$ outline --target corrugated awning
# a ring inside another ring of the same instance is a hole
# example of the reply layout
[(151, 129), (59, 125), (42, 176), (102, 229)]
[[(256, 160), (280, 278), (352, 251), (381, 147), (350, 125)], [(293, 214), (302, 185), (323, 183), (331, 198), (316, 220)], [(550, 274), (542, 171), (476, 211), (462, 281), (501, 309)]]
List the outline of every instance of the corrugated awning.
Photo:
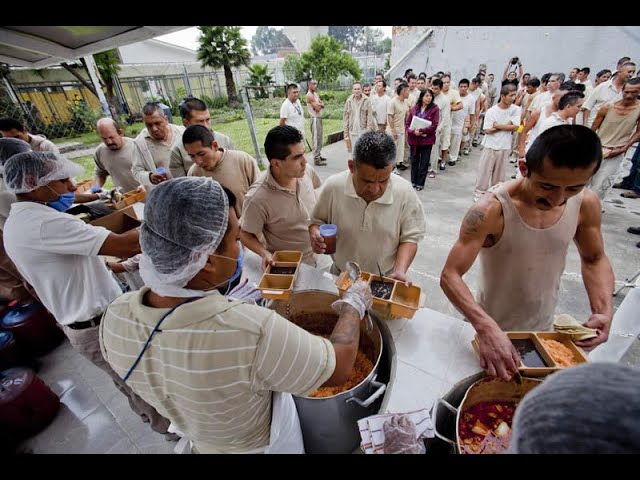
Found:
[(81, 57), (184, 29), (191, 26), (0, 26), (0, 63), (6, 63), (13, 66), (20, 66), (38, 68), (75, 60)]

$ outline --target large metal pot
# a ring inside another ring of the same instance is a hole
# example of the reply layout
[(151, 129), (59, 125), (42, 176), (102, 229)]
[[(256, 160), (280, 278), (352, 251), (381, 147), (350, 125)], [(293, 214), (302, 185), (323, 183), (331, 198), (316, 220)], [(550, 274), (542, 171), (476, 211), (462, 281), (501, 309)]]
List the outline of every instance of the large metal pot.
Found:
[[(515, 381), (506, 382), (498, 378), (488, 378), (484, 371), (464, 379), (457, 383), (444, 397), (437, 400), (433, 406), (432, 417), (434, 421), (434, 429), (435, 437), (445, 443), (449, 453), (461, 453), (461, 440), (459, 436), (461, 417), (461, 412), (479, 402), (492, 400), (501, 401), (513, 401), (518, 402), (532, 389), (541, 383), (541, 379), (522, 377), (519, 383)], [(437, 442), (432, 442), (431, 446), (427, 443), (427, 447), (438, 448)]]
[[(318, 398), (293, 396), (300, 420), (304, 443), (306, 453), (351, 453), (359, 447), (360, 437), (357, 420), (378, 413), (381, 397), (387, 385), (376, 381), (380, 360), (383, 350), (383, 343), (377, 319), (373, 318), (374, 322), (372, 331), (367, 334), (365, 322), (361, 322), (360, 349), (367, 355), (374, 365), (373, 369), (363, 381), (349, 390), (330, 397)], [(331, 307), (332, 303), (340, 298), (336, 295), (318, 289), (294, 292), (289, 300), (274, 300), (269, 307), (304, 329), (308, 315), (336, 315)]]

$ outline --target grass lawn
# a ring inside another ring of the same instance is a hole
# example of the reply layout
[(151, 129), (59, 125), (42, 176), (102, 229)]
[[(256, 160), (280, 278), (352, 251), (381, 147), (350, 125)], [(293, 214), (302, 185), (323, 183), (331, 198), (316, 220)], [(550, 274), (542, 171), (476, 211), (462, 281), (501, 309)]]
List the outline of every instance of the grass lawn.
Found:
[[(246, 152), (255, 157), (255, 153), (250, 135), (247, 121), (244, 119), (233, 122), (214, 124), (214, 130), (218, 131), (227, 135), (232, 139), (238, 149)], [(257, 140), (261, 153), (264, 157), (264, 150), (263, 146), (266, 135), (270, 129), (278, 125), (278, 119), (268, 118), (254, 118), (254, 124), (256, 132)], [(326, 144), (326, 138), (329, 133), (342, 130), (343, 123), (341, 119), (323, 119), (323, 131), (325, 139), (324, 143)], [(305, 136), (307, 140), (312, 139), (309, 124), (309, 120), (305, 119), (306, 131)], [(306, 148), (309, 151), (308, 145)]]

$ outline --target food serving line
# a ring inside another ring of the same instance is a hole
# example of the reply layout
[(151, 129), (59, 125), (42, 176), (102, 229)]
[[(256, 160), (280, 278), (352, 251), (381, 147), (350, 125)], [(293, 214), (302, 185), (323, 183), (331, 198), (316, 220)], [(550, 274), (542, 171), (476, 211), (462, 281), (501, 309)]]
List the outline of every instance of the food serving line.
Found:
[[(484, 375), (471, 343), (475, 335), (475, 330), (468, 322), (427, 308), (420, 308), (412, 319), (376, 320), (384, 341), (384, 347), (388, 352), (390, 368), (386, 389), (378, 413), (393, 412), (403, 413), (426, 408), (430, 409), (437, 399), (444, 397), (453, 402), (459, 402), (469, 386)], [(634, 312), (640, 311), (640, 290), (632, 289), (616, 313), (609, 341), (590, 354), (590, 361), (619, 361), (640, 331), (640, 325)], [(301, 263), (294, 287), (294, 292), (316, 290), (339, 294), (335, 284), (337, 277)], [(245, 257), (244, 276), (257, 284), (261, 278), (260, 257), (247, 249)]]
[[(411, 320), (404, 318), (388, 320), (375, 319), (383, 339), (387, 368), (386, 373), (379, 373), (379, 380), (387, 384), (381, 399), (375, 403), (377, 409), (374, 413), (403, 413), (423, 409), (430, 409), (436, 400), (443, 398), (457, 406), (470, 385), (484, 376), (471, 343), (476, 333), (470, 323), (425, 307), (419, 309)], [(631, 289), (615, 314), (609, 341), (589, 354), (590, 361), (605, 361), (618, 362), (640, 332), (640, 325), (636, 312), (640, 311), (640, 289)], [(338, 294), (335, 276), (301, 263), (293, 287), (293, 292), (320, 291)], [(260, 257), (246, 249), (243, 276), (258, 285), (263, 275)], [(438, 430), (451, 430), (452, 418), (442, 419), (434, 410), (433, 415)], [(136, 213), (140, 219), (143, 215), (142, 204), (135, 204)]]

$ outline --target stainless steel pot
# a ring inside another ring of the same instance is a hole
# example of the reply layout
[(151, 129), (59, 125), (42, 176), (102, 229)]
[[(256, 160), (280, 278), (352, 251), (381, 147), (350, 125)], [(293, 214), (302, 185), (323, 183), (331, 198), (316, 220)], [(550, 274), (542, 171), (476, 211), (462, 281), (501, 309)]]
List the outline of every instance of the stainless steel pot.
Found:
[(529, 391), (542, 382), (540, 379), (521, 377), (519, 381), (505, 382), (497, 378), (489, 378), (484, 371), (464, 379), (457, 383), (444, 397), (437, 400), (433, 407), (432, 416), (434, 420), (434, 432), (436, 437), (447, 444), (449, 453), (461, 453), (461, 446), (459, 434), (461, 412), (466, 408), (474, 405), (482, 401), (499, 400), (519, 402)]
[[(383, 350), (383, 339), (375, 318), (373, 329), (368, 334), (365, 322), (361, 322), (361, 350), (368, 355), (374, 366), (369, 375), (361, 382), (349, 390), (330, 397), (318, 398), (293, 396), (298, 411), (306, 453), (351, 453), (359, 447), (360, 437), (357, 420), (377, 413), (382, 395), (386, 388), (386, 384), (377, 382), (376, 378)], [(289, 300), (274, 300), (269, 306), (284, 317), (305, 328), (305, 315), (336, 315), (330, 306), (339, 296), (318, 289), (294, 292)]]

